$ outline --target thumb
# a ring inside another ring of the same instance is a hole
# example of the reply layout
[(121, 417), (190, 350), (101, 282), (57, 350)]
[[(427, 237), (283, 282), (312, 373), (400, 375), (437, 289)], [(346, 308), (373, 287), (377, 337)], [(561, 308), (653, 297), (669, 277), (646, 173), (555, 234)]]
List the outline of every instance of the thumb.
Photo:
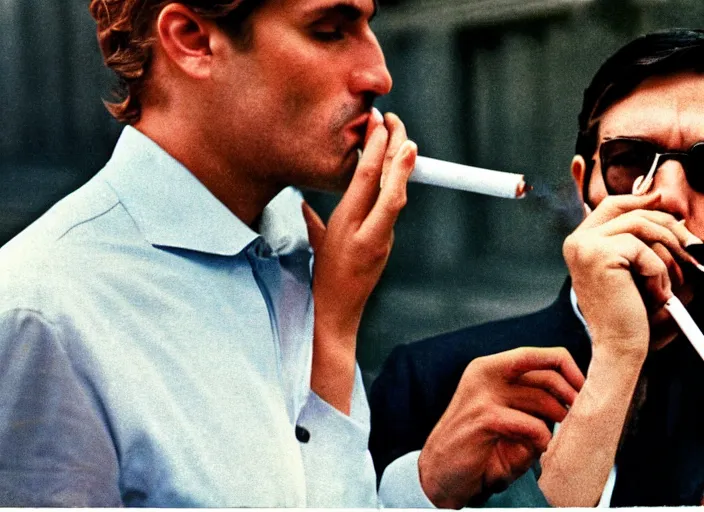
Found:
[(317, 213), (309, 206), (307, 202), (303, 201), (302, 206), (302, 211), (307, 227), (308, 235), (310, 244), (315, 254), (322, 246), (325, 237), (326, 231), (325, 225)]

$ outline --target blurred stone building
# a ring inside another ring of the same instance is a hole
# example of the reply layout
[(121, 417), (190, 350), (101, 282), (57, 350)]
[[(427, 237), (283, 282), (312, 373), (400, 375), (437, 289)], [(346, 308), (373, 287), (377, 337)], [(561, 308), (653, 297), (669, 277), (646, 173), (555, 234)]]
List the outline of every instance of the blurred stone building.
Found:
[[(569, 171), (583, 89), (603, 59), (631, 38), (648, 31), (675, 26), (704, 27), (704, 3), (699, 0), (384, 0), (374, 25), (394, 80), (394, 91), (377, 103), (381, 109), (398, 112), (424, 155), (501, 170), (525, 173), (536, 191), (521, 201), (498, 199), (413, 184), (409, 186), (409, 203), (396, 228), (396, 245), (385, 276), (370, 301), (360, 338), (359, 359), (368, 381), (373, 378), (393, 345), (459, 327), (534, 310), (552, 301), (566, 274), (561, 257), (561, 241), (578, 222), (581, 214)], [(102, 67), (86, 0), (0, 0), (0, 245), (50, 206), (92, 176), (108, 157), (120, 129), (104, 110), (100, 99), (109, 97), (111, 76)], [(308, 199), (323, 215), (330, 212), (338, 198), (309, 192)]]

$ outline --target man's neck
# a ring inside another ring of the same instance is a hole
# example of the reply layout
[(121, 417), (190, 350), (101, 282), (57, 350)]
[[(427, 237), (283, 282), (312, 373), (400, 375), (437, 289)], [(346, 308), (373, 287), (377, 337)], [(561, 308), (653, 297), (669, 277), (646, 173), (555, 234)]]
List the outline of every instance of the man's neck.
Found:
[(181, 127), (178, 123), (166, 122), (152, 118), (147, 120), (143, 118), (132, 126), (152, 140), (190, 171), (207, 189), (244, 223), (256, 231), (264, 208), (284, 187), (259, 179), (257, 169), (246, 169), (227, 159), (219, 152), (216, 144), (210, 144), (196, 132)]

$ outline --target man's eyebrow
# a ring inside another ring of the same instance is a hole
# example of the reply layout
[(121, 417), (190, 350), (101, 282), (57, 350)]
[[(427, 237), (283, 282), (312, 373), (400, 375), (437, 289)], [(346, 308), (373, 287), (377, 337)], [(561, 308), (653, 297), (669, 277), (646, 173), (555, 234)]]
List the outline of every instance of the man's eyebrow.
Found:
[[(309, 14), (310, 17), (317, 17), (333, 15), (338, 15), (347, 20), (348, 21), (356, 21), (364, 16), (364, 12), (357, 4), (349, 2), (342, 1), (335, 4), (323, 6), (312, 10)], [(378, 2), (375, 0), (373, 3), (374, 8), (368, 19), (369, 22), (374, 18), (378, 11)]]

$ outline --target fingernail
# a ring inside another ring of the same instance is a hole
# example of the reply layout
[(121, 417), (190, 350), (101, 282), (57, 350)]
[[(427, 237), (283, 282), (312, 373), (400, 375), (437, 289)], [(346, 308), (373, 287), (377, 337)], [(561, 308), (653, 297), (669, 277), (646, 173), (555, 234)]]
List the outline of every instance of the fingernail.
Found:
[(646, 176), (639, 176), (634, 180), (632, 188), (632, 194), (635, 195), (640, 195), (643, 193), (640, 189), (641, 184), (642, 184), (645, 177)]
[(402, 159), (404, 159), (408, 157), (410, 153), (412, 145), (411, 147), (410, 141), (411, 140), (407, 140), (403, 142), (401, 149), (401, 155)]
[(685, 247), (688, 247), (693, 245), (697, 245), (704, 244), (704, 243), (701, 239), (690, 233), (687, 238), (685, 242)]
[(372, 115), (377, 122), (381, 123), (385, 122), (383, 116), (379, 110), (375, 107), (373, 107), (372, 110)]
[(363, 152), (362, 149), (358, 148), (357, 150), (358, 162), (362, 159)]

